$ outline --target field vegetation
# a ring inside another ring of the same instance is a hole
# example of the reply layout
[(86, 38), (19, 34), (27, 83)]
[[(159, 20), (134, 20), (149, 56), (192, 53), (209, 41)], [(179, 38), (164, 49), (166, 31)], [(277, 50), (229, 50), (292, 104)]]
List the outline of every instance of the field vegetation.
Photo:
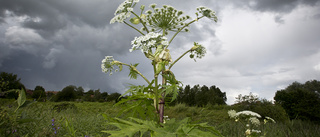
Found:
[[(98, 136), (106, 136), (110, 135), (101, 131), (114, 130), (117, 128), (106, 124), (110, 121), (102, 115), (106, 115), (112, 117), (118, 116), (122, 106), (114, 106), (114, 102), (40, 102), (27, 100), (24, 106), (20, 108), (15, 112), (17, 106), (18, 106), (16, 101), (12, 99), (1, 99), (1, 136), (65, 136), (89, 136), (93, 137)], [(205, 122), (214, 127), (224, 136), (236, 137), (244, 136), (245, 127), (240, 123), (236, 122), (228, 116), (228, 111), (233, 109), (237, 110), (240, 106), (218, 105), (208, 105), (204, 107), (191, 107), (185, 104), (177, 104), (174, 106), (170, 106), (166, 107), (165, 111), (168, 116), (168, 120), (173, 119), (181, 120), (186, 117), (190, 117), (193, 123), (200, 123)], [(310, 121), (290, 120), (286, 118), (281, 121), (278, 117), (277, 123), (268, 123), (262, 125), (261, 129), (266, 135), (271, 137), (302, 136), (315, 137), (320, 134), (320, 125), (314, 123)], [(281, 112), (273, 112), (276, 113), (283, 113)]]

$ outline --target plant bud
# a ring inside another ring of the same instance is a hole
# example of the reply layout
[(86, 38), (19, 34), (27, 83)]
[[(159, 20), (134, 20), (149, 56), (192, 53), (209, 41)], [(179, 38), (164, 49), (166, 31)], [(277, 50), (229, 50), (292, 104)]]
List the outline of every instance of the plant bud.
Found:
[(146, 15), (145, 14), (141, 14), (140, 17), (142, 19), (146, 19)]
[(140, 19), (136, 17), (132, 18), (131, 17), (130, 21), (132, 24), (136, 24), (136, 25), (140, 23)]

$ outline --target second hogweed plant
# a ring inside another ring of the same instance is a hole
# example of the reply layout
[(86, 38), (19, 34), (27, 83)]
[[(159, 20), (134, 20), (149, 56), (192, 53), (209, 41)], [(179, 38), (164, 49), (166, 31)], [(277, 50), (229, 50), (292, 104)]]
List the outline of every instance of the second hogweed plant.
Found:
[(181, 58), (188, 54), (191, 59), (200, 59), (205, 56), (206, 51), (205, 47), (195, 42), (191, 44), (190, 49), (186, 51), (176, 59), (172, 59), (169, 48), (175, 37), (182, 32), (189, 32), (188, 27), (192, 24), (198, 22), (200, 19), (207, 18), (217, 23), (217, 18), (214, 11), (208, 8), (203, 6), (196, 8), (195, 18), (193, 19), (182, 11), (178, 10), (171, 6), (165, 5), (157, 8), (157, 4), (150, 4), (147, 10), (145, 5), (138, 6), (139, 0), (125, 0), (116, 10), (114, 14), (115, 16), (111, 19), (110, 24), (117, 23), (123, 23), (138, 32), (140, 36), (135, 37), (131, 42), (132, 47), (129, 50), (129, 52), (134, 52), (139, 49), (151, 62), (153, 70), (153, 79), (148, 78), (137, 69), (138, 64), (129, 64), (114, 59), (113, 56), (106, 56), (102, 61), (101, 67), (103, 72), (111, 75), (115, 72), (121, 71), (124, 65), (130, 69), (129, 77), (136, 80), (138, 76), (143, 78), (146, 84), (138, 85), (131, 85), (127, 91), (121, 96), (130, 95), (118, 102), (117, 105), (126, 106), (123, 110), (121, 114), (126, 114), (130, 115), (129, 120), (117, 118), (111, 118), (105, 115), (104, 116), (114, 122), (108, 123), (119, 128), (121, 130), (111, 131), (103, 131), (115, 136), (132, 136), (136, 134), (149, 134), (152, 136), (197, 136), (202, 135), (221, 136), (214, 128), (209, 126), (205, 123), (199, 124), (191, 124), (188, 118), (175, 123), (175, 119), (171, 119), (165, 122), (164, 115), (165, 96), (172, 95), (171, 102), (177, 98), (179, 88), (182, 84), (175, 76), (171, 69)]

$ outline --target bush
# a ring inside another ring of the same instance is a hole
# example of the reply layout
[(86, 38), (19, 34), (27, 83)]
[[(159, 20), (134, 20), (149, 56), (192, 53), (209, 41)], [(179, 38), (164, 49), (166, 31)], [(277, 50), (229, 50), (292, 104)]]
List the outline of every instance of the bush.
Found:
[(65, 87), (60, 93), (59, 91), (55, 98), (56, 103), (57, 102), (64, 101), (74, 101), (76, 98), (76, 87), (72, 85)]
[(316, 123), (320, 124), (320, 94), (317, 92), (320, 91), (320, 81), (312, 80), (314, 81), (308, 81), (304, 84), (301, 84), (297, 82), (295, 82), (288, 86), (286, 89), (277, 91), (276, 94), (274, 98), (277, 104), (281, 105), (286, 111), (291, 119), (298, 119), (312, 121)]
[(239, 111), (248, 110), (256, 112), (260, 114), (263, 118), (267, 116), (273, 118), (275, 121), (280, 122), (285, 122), (289, 120), (289, 118), (286, 112), (280, 105), (276, 105), (264, 99), (262, 100), (249, 103), (250, 102), (244, 102), (238, 103), (232, 106), (234, 110)]

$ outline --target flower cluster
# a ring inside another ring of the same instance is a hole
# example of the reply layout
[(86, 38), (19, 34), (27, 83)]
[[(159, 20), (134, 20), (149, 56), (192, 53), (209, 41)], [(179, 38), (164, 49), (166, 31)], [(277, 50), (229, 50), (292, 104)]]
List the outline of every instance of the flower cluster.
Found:
[(247, 129), (245, 132), (246, 136), (250, 136), (254, 134), (259, 134), (262, 132), (259, 130), (251, 129), (253, 130)]
[(249, 120), (253, 125), (258, 126), (260, 125), (260, 123), (259, 119), (256, 118), (258, 117), (250, 117)]
[(235, 118), (237, 116), (237, 112), (234, 110), (230, 110), (229, 109), (228, 114), (230, 118)]
[(191, 52), (190, 57), (190, 58), (194, 58), (195, 54), (197, 56), (195, 57), (200, 59), (205, 56), (206, 52), (206, 48), (199, 44), (195, 42), (193, 48), (192, 46), (191, 50), (190, 54)]
[(132, 41), (131, 42), (132, 48), (128, 51), (132, 52), (133, 50), (137, 50), (139, 49), (144, 53), (151, 51), (152, 48), (156, 48), (159, 45), (167, 46), (169, 44), (166, 37), (162, 36), (162, 34), (158, 33), (151, 32), (143, 36), (137, 37)]
[(269, 121), (274, 122), (272, 123), (276, 123), (276, 121), (275, 120), (271, 118), (266, 116), (264, 120), (264, 124), (265, 124)]
[(123, 21), (131, 16), (131, 12), (133, 11), (134, 2), (135, 3), (139, 2), (139, 0), (125, 0), (124, 2), (120, 4), (114, 14), (115, 16), (115, 17), (111, 19), (110, 24), (117, 22), (122, 23), (123, 23)]
[[(186, 20), (190, 19), (190, 16), (181, 16), (183, 13), (183, 11), (179, 11), (175, 9), (175, 8), (171, 6), (165, 5), (164, 4), (162, 8), (156, 8), (156, 4), (152, 4), (148, 7), (152, 8), (152, 10), (148, 10), (144, 13), (146, 13), (146, 24), (151, 27), (151, 30), (149, 31), (156, 32), (160, 32), (164, 31), (167, 35), (168, 32), (166, 31), (180, 31), (181, 28), (187, 24), (183, 22), (187, 21)], [(183, 31), (189, 31), (186, 27)], [(142, 28), (142, 30), (145, 30), (145, 28)]]
[(246, 111), (242, 111), (235, 114), (238, 116), (242, 115), (246, 116), (249, 116), (261, 118), (261, 117), (258, 113), (250, 111), (244, 110)]
[(112, 70), (114, 69), (113, 64), (112, 64), (114, 60), (113, 57), (114, 56), (105, 56), (105, 57), (102, 61), (101, 67), (102, 71), (102, 72), (106, 73), (110, 72), (110, 75), (112, 75)]
[[(235, 119), (236, 122), (240, 121), (242, 117), (243, 118), (244, 118), (247, 123), (245, 127), (247, 128), (245, 132), (245, 135), (248, 136), (254, 136), (260, 134), (261, 132), (262, 131), (254, 129), (250, 126), (252, 125), (256, 127), (260, 126), (260, 120), (257, 118), (261, 118), (261, 117), (258, 113), (250, 111), (245, 110), (245, 111), (236, 112), (235, 110), (229, 110), (228, 113), (229, 117)], [(275, 122), (272, 118), (268, 117), (265, 117), (264, 122), (265, 125), (266, 123), (266, 122), (270, 120), (271, 121), (275, 123)]]
[[(108, 74), (111, 75), (113, 74), (113, 69), (116, 73), (117, 72), (122, 70), (122, 66), (121, 62), (117, 61), (114, 60), (113, 56), (105, 56), (105, 57), (102, 61), (101, 67), (102, 71), (102, 72), (106, 73), (110, 73)], [(114, 65), (118, 66), (119, 69), (116, 69), (115, 70)]]
[(167, 116), (163, 116), (164, 122), (165, 125), (166, 121), (169, 121), (171, 119)]
[(54, 134), (57, 134), (58, 129), (60, 129), (60, 127), (56, 127), (55, 123), (55, 119), (54, 118), (50, 121), (52, 121), (52, 124), (51, 124), (53, 131), (54, 129)]
[(218, 19), (217, 18), (215, 14), (215, 11), (212, 10), (206, 7), (200, 6), (202, 7), (198, 7), (197, 10), (198, 12), (199, 10), (199, 14), (200, 13), (204, 16), (210, 19), (213, 19), (216, 23)]

